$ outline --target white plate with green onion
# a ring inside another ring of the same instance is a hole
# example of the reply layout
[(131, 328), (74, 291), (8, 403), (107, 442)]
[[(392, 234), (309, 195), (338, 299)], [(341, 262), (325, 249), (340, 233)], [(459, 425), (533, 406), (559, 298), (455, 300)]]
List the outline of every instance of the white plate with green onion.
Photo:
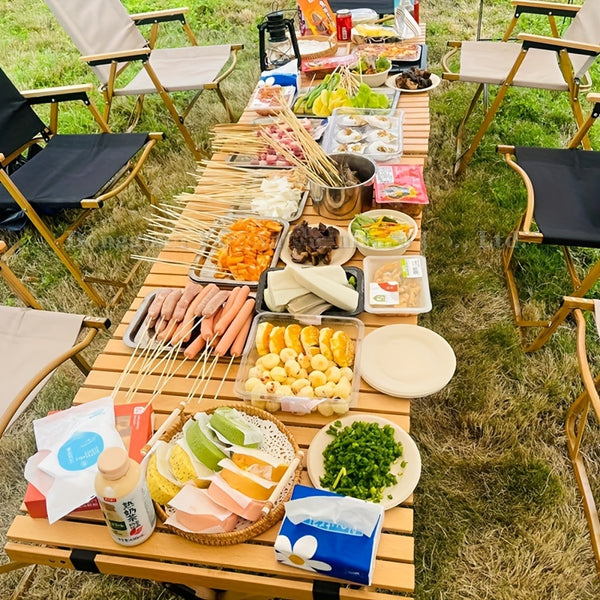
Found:
[[(393, 441), (384, 436), (385, 444), (399, 443), (402, 448), (402, 455), (392, 462), (389, 471), (396, 478), (396, 482), (385, 486), (377, 494), (381, 497), (376, 500), (387, 510), (403, 502), (411, 495), (419, 481), (421, 470), (420, 454), (414, 441), (404, 429), (390, 420), (372, 414), (351, 414), (331, 422), (318, 432), (310, 445), (307, 456), (307, 469), (312, 484), (319, 489), (324, 489), (350, 496), (360, 497), (359, 488), (368, 486), (369, 455), (368, 440), (379, 442), (379, 438), (385, 425), (389, 425), (393, 430)], [(380, 430), (369, 436), (373, 430), (367, 425), (367, 431), (354, 430), (359, 446), (354, 448), (352, 452), (347, 451), (348, 446), (344, 449), (345, 442), (350, 443), (350, 433), (354, 422), (378, 425)], [(331, 448), (330, 452), (335, 449), (332, 459), (333, 469), (329, 469), (332, 473), (326, 473), (326, 460), (323, 453), (336, 439), (342, 442)], [(346, 438), (335, 437), (328, 433), (333, 424)], [(373, 452), (378, 453), (380, 444), (376, 443)], [(333, 485), (324, 485), (321, 481), (330, 481)]]

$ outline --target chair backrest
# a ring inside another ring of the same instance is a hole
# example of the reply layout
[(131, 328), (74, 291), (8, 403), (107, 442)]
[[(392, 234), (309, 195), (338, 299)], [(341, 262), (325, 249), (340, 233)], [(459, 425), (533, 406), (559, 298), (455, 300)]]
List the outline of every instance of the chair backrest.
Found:
[[(598, 45), (600, 42), (600, 0), (586, 0), (573, 19), (563, 35), (563, 38), (568, 40)], [(580, 76), (584, 74), (594, 61), (596, 57), (589, 57), (581, 55), (570, 54), (571, 60), (576, 73)]]
[(0, 152), (7, 157), (27, 143), (47, 128), (29, 104), (2, 70), (0, 68)]
[[(80, 52), (83, 56), (138, 49), (146, 47), (147, 42), (122, 4), (120, 0), (44, 0)], [(110, 68), (109, 64), (92, 67), (102, 84), (108, 83)]]

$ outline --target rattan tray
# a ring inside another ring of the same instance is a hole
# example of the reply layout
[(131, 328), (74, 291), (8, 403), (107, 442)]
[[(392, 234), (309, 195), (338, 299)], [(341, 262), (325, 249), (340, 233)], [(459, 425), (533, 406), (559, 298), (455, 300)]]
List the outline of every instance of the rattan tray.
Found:
[[(242, 526), (231, 532), (207, 534), (186, 532), (170, 525), (164, 525), (168, 530), (189, 540), (200, 544), (219, 546), (237, 544), (256, 537), (271, 527), (283, 517), (285, 510), (284, 504), (291, 496), (293, 487), (299, 482), (302, 469), (302, 462), (300, 461), (292, 476), (269, 512), (261, 517), (256, 522), (242, 521)], [(299, 456), (300, 450), (291, 433), (281, 421), (269, 413), (249, 405), (239, 403), (231, 406), (241, 412), (258, 417), (263, 420), (272, 422), (280, 431), (286, 435), (293, 449), (295, 455)], [(183, 426), (190, 416), (181, 413), (177, 421), (169, 428), (165, 432), (160, 439), (167, 442), (182, 431)], [(164, 523), (168, 516), (164, 507), (155, 502), (155, 506), (159, 519)], [(208, 414), (212, 413), (215, 409), (205, 410)]]
[[(316, 36), (305, 36), (298, 39), (299, 46), (302, 59), (310, 60), (335, 55), (338, 49), (338, 45), (336, 36), (314, 35)], [(303, 42), (328, 42), (329, 47), (320, 51), (308, 53), (304, 53), (302, 50), (302, 46)]]

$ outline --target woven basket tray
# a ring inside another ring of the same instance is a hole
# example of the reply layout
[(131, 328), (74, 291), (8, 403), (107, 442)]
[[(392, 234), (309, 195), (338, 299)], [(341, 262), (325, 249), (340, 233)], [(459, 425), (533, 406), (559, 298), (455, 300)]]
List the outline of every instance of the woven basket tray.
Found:
[[(299, 481), (302, 469), (301, 461), (289, 481), (269, 512), (254, 522), (242, 521), (243, 526), (230, 532), (208, 534), (196, 533), (190, 533), (169, 525), (165, 525), (170, 531), (191, 541), (207, 545), (213, 545), (217, 546), (237, 544), (253, 538), (261, 534), (283, 518), (285, 510), (284, 504), (291, 496), (293, 487)], [(263, 420), (272, 422), (288, 439), (296, 456), (300, 449), (290, 432), (283, 423), (269, 413), (249, 405), (236, 405), (231, 407), (247, 414), (255, 416)], [(181, 432), (184, 424), (192, 416), (186, 416), (182, 414), (179, 420), (162, 435), (161, 440), (168, 442), (174, 437)], [(164, 507), (154, 502), (159, 519), (164, 523), (168, 516)], [(216, 409), (208, 409), (205, 413), (210, 414)]]
[[(302, 58), (308, 60), (335, 55), (338, 49), (337, 39), (335, 35), (331, 36), (316, 35), (314, 36), (305, 36), (298, 39), (299, 46)], [(302, 53), (302, 41), (311, 42), (328, 42), (329, 47), (317, 52), (309, 53)]]

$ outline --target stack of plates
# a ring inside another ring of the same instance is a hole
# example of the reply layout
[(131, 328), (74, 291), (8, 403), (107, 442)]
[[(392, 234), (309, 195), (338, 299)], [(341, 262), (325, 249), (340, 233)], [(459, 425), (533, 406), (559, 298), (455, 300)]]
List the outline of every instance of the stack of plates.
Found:
[(456, 366), (456, 357), (449, 343), (438, 334), (426, 328), (408, 324), (397, 324), (379, 328), (365, 337), (362, 343), (362, 356), (360, 368), (361, 377), (374, 389), (395, 397), (410, 398), (424, 397), (440, 391), (452, 379)]

